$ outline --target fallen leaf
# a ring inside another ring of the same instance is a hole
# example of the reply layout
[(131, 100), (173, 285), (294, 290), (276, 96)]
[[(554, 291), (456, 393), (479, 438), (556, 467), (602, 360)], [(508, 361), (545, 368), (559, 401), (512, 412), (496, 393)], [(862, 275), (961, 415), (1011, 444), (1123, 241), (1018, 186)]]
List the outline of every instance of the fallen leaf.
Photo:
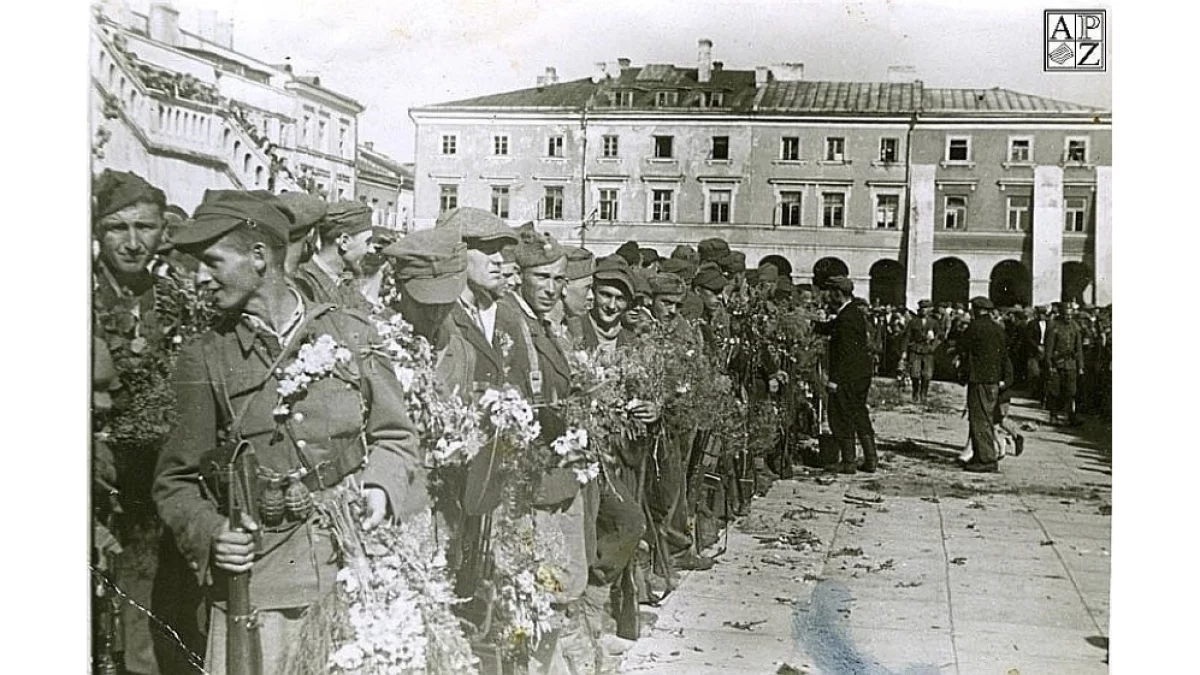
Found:
[(967, 557), (954, 557), (950, 562), (957, 565), (964, 565), (967, 561)]
[(830, 557), (838, 557), (859, 556), (863, 556), (863, 549), (856, 547), (845, 547), (834, 553)]
[(1041, 546), (1050, 546), (1054, 544), (1054, 541), (1050, 539), (1046, 539), (1048, 540), (1042, 540), (1040, 543)]
[(752, 631), (756, 625), (766, 624), (767, 620), (760, 620), (756, 621), (727, 621), (723, 622), (723, 626), (725, 626), (741, 630)]
[(896, 584), (896, 588), (913, 588), (921, 586), (922, 582), (918, 581), (904, 582), (903, 581)]

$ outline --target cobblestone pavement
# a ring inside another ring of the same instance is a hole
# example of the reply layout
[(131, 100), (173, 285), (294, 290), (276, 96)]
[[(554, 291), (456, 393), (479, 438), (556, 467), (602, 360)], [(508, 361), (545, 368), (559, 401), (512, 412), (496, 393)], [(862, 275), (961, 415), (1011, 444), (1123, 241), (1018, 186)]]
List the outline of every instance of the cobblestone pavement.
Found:
[(904, 403), (891, 383), (877, 383), (873, 417), (883, 453), (879, 473), (832, 477), (812, 470), (775, 483), (730, 530), (727, 548), (711, 571), (684, 573), (679, 588), (657, 608), (646, 608), (655, 615), (621, 666), (629, 673), (811, 673), (867, 675), (1065, 675), (1107, 673), (1111, 498), (1111, 427), (1096, 421), (1072, 429), (1045, 427), (1046, 415), (1029, 401), (1016, 399), (1011, 415), (1027, 428), (1024, 455), (1003, 460), (1000, 474), (968, 474), (953, 462), (967, 436), (963, 388), (937, 383), (932, 404), (926, 409)]

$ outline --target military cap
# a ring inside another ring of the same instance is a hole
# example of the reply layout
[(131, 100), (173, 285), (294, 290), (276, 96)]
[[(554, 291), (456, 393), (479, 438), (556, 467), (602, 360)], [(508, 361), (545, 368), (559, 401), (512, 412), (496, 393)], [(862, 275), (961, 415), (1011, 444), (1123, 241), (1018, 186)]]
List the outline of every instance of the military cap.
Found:
[(759, 277), (759, 269), (749, 269), (745, 271), (745, 278), (747, 282), (751, 285), (757, 284)]
[(724, 240), (720, 238), (711, 238), (700, 241), (697, 246), (699, 262), (716, 261), (730, 251), (728, 243)]
[(779, 274), (778, 269), (773, 263), (766, 263), (760, 265), (758, 269), (757, 281), (761, 283), (777, 282), (779, 279)]
[(328, 209), (327, 203), (319, 197), (303, 192), (285, 192), (275, 196), (276, 200), (291, 211), (294, 217), (289, 239), (294, 242), (301, 240), (308, 236), (325, 216)]
[(636, 241), (627, 241), (616, 250), (615, 254), (622, 257), (629, 265), (634, 266), (640, 265), (641, 261), (641, 256), (639, 247)]
[(729, 251), (723, 255), (717, 261), (723, 271), (727, 274), (732, 275), (746, 271), (745, 260), (745, 253), (738, 251)]
[(673, 259), (678, 259), (692, 262), (698, 265), (700, 261), (699, 255), (696, 250), (690, 246), (681, 244), (675, 247), (670, 256)]
[(850, 295), (854, 290), (854, 283), (849, 277), (842, 275), (829, 277), (825, 282), (824, 287), (828, 290), (839, 290)]
[(696, 269), (695, 263), (687, 260), (675, 258), (668, 258), (659, 263), (659, 271), (665, 273), (674, 274), (686, 281), (690, 281), (694, 277)]
[(342, 200), (329, 205), (324, 219), (319, 226), (319, 231), (323, 243), (328, 243), (342, 235), (355, 235), (371, 229), (372, 212), (368, 206), (358, 201), (350, 200)]
[(793, 292), (795, 290), (795, 286), (792, 282), (790, 277), (785, 275), (779, 275), (777, 282), (776, 290), (779, 291)]
[(121, 172), (105, 169), (93, 182), (92, 189), (93, 209), (92, 216), (94, 223), (125, 208), (143, 202), (156, 204), (166, 209), (166, 199), (163, 191), (153, 186), (136, 174), (128, 172)]
[(716, 292), (722, 291), (728, 283), (728, 279), (723, 275), (719, 267), (712, 263), (706, 263), (701, 265), (693, 281), (693, 285), (698, 288), (704, 288)]
[(543, 234), (535, 240), (528, 240), (522, 241), (514, 247), (515, 262), (523, 269), (537, 267), (554, 263), (566, 256), (567, 250), (548, 234)]
[(439, 218), (435, 227), (441, 227), (449, 225), (456, 226), (461, 233), (462, 240), (470, 246), (472, 241), (506, 241), (516, 245), (520, 240), (516, 231), (495, 215), (489, 211), (472, 207), (460, 207), (448, 211)]
[(923, 299), (918, 302), (918, 308), (921, 309), (932, 308), (933, 304), (931, 300), (927, 299)]
[(652, 294), (650, 281), (651, 277), (651, 272), (646, 268), (635, 266), (631, 266), (630, 275), (633, 282), (634, 297), (644, 297), (649, 298)]
[(635, 293), (634, 283), (631, 273), (631, 267), (622, 256), (614, 255), (598, 259), (594, 270), (593, 277), (597, 285), (619, 285), (631, 301)]
[(244, 191), (234, 190), (207, 190), (200, 204), (194, 213), (191, 224), (180, 229), (174, 240), (176, 247), (187, 247), (210, 242), (224, 235), (243, 223), (252, 228), (262, 227), (281, 242), (286, 242), (292, 221), (291, 214), (283, 209), (273, 200), (267, 200)]
[(656, 249), (647, 247), (639, 248), (640, 264), (646, 266), (653, 264), (662, 260), (662, 257)]
[(371, 227), (372, 234), (371, 239), (371, 243), (381, 247), (385, 247), (398, 240), (400, 234), (396, 231), (389, 228), (378, 226)]
[(569, 247), (566, 254), (568, 261), (566, 274), (569, 280), (576, 280), (591, 277), (595, 267), (595, 258), (594, 254), (586, 249), (578, 247)]
[(503, 263), (516, 263), (516, 258), (515, 256), (516, 244), (505, 245), (501, 250), (501, 255)]
[(989, 298), (982, 296), (978, 296), (971, 299), (970, 303), (973, 309), (980, 310), (989, 310), (994, 309), (994, 304)]
[(673, 296), (681, 296), (685, 294), (686, 290), (686, 285), (682, 278), (674, 274), (666, 273), (658, 273), (653, 276), (650, 281), (651, 291), (654, 296), (664, 295)]
[(453, 302), (460, 296), (466, 285), (466, 245), (462, 243), (460, 234), (453, 228), (431, 228), (412, 233), (387, 246), (382, 252), (393, 259), (393, 270), (402, 287), (402, 292), (422, 304), (445, 304)]

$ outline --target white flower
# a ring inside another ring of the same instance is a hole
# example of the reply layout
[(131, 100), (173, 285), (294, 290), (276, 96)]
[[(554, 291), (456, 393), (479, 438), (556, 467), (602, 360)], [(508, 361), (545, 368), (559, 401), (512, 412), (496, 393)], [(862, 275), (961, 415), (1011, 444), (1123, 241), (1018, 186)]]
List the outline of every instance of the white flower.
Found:
[(349, 671), (355, 670), (363, 666), (365, 656), (363, 651), (356, 643), (349, 643), (339, 648), (331, 655), (330, 660), (332, 665), (340, 670)]

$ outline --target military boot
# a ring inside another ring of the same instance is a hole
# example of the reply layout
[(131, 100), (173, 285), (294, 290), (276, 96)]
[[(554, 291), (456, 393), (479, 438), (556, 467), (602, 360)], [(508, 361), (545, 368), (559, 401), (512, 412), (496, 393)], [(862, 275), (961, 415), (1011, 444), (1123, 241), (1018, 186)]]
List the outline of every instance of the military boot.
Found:
[(870, 435), (863, 435), (860, 440), (863, 447), (864, 461), (860, 468), (863, 472), (874, 473), (878, 466), (878, 459), (874, 436)]

